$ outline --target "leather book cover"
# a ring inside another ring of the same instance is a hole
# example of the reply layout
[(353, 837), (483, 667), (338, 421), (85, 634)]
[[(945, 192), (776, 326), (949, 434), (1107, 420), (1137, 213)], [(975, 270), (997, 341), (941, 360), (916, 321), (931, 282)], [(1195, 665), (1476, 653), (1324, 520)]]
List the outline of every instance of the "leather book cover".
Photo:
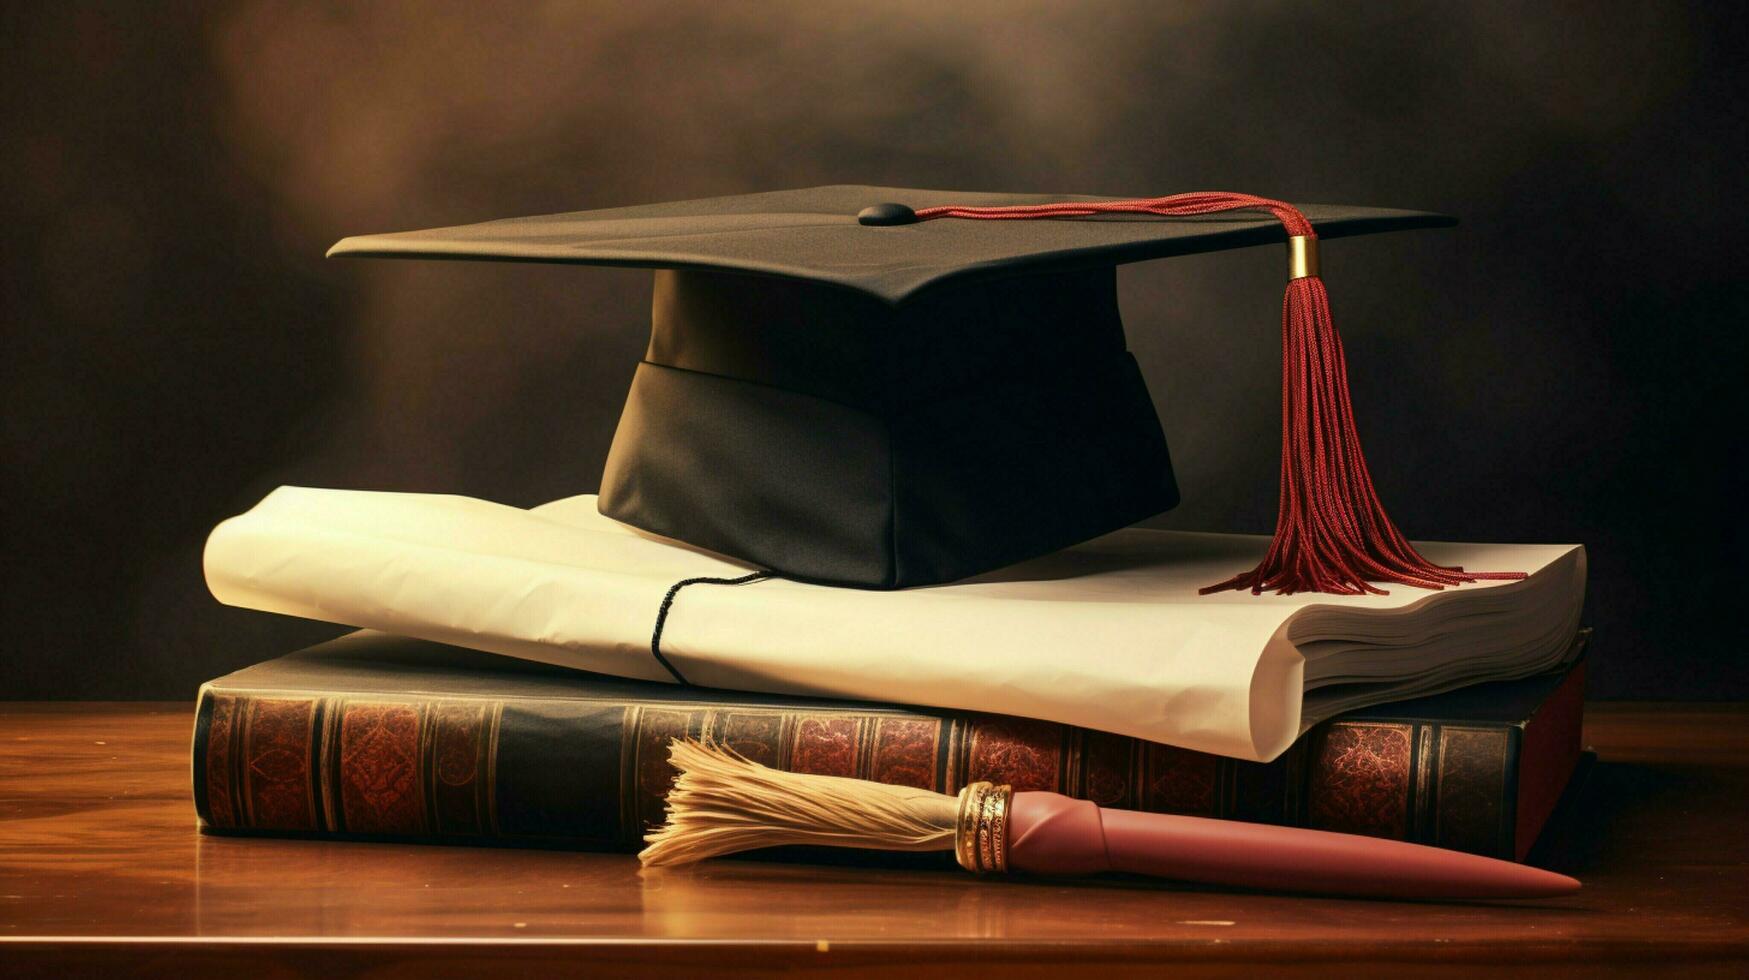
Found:
[(1400, 839), (1522, 861), (1554, 809), (1580, 758), (1584, 665), (1582, 659), (1561, 673), (1508, 682), (1478, 685), (1438, 696), (1378, 706), (1348, 714), (1308, 733), (1305, 826)]
[(665, 746), (675, 736), (709, 737), (761, 763), (795, 771), (859, 777), (952, 793), (979, 779), (1071, 794), (1109, 806), (1300, 825), (1433, 843), (1496, 856), (1521, 857), (1546, 818), (1524, 809), (1552, 808), (1577, 760), (1583, 664), (1562, 672), (1359, 712), (1318, 727), (1275, 762), (1259, 765), (1047, 722), (886, 705), (756, 695), (628, 681), (363, 631), (216, 679), (203, 686), (196, 714), (193, 769), (196, 808), (206, 831), (636, 850), (646, 829), (659, 822), (670, 778)]

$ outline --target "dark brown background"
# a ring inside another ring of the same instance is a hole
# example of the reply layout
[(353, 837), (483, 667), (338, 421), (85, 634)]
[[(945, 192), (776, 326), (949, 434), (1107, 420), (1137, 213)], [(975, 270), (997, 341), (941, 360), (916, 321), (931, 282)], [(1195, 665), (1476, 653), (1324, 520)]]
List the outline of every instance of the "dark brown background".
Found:
[[(916, 3), (839, 3), (513, 4), (434, 3), (8, 4), (4, 17), (4, 354), (0, 368), (4, 473), (3, 692), (14, 697), (189, 697), (200, 680), (335, 630), (219, 607), (203, 590), (198, 557), (206, 529), (282, 483), (459, 492), (523, 505), (593, 489), (645, 331), (648, 273), (482, 264), (324, 262), (321, 252), (339, 236), (524, 214), (834, 182), (1115, 194), (1232, 188), (1294, 199), (1436, 208), (1465, 218), (1460, 229), (1332, 244), (1324, 266), (1350, 350), (1361, 428), (1385, 501), (1415, 537), (1585, 542), (1591, 550), (1600, 696), (1749, 696), (1738, 623), (1743, 591), (1744, 138), (1743, 31), (1718, 8), (1658, 4)], [(1275, 508), (1278, 254), (1261, 250), (1128, 267), (1121, 280), (1131, 338), (1163, 413), (1187, 500), (1165, 525), (1267, 532)]]

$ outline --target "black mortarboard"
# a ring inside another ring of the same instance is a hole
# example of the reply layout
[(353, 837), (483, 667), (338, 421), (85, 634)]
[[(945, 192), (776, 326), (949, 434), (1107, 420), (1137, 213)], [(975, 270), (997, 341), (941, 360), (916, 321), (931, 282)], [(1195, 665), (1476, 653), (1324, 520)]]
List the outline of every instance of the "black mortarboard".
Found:
[[(1312, 239), (1453, 224), (1437, 214), (1361, 207), (1288, 205), (1232, 195), (1192, 195), (1135, 201), (831, 185), (818, 188), (505, 220), (424, 231), (346, 238), (329, 255), (493, 259), (657, 268), (651, 343), (635, 377), (602, 480), (599, 509), (619, 521), (803, 579), (884, 589), (959, 579), (1067, 546), (1167, 510), (1179, 501), (1166, 444), (1143, 379), (1127, 349), (1116, 300), (1114, 266), (1133, 261), (1292, 240), (1304, 277)], [(1284, 546), (1285, 575), (1257, 571), (1230, 585), (1348, 592), (1379, 575), (1365, 562), (1337, 562), (1336, 573), (1293, 567), (1302, 554), (1328, 565), (1316, 531)], [(1427, 566), (1381, 577), (1433, 586), (1449, 579)], [(1380, 531), (1370, 513), (1335, 514), (1363, 537)], [(1284, 443), (1283, 513), (1289, 509), (1289, 459)]]

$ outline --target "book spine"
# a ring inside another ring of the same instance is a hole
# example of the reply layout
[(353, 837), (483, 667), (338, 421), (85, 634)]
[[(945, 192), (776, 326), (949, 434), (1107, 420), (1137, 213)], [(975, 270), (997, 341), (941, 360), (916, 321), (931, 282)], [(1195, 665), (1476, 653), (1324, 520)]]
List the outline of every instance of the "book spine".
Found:
[(1302, 823), (1309, 827), (1421, 842), (1494, 856), (1511, 855), (1509, 814), (1516, 782), (1507, 778), (1516, 749), (1516, 730), (1508, 726), (1468, 726), (1408, 721), (1333, 723), (1315, 732), (1310, 743), (1310, 771)]
[(674, 737), (711, 738), (758, 762), (791, 771), (857, 777), (951, 793), (978, 779), (1059, 792), (1113, 807), (1297, 825), (1432, 843), (1510, 858), (1513, 798), (1516, 728), (1414, 723), (1332, 722), (1270, 764), (1249, 763), (1046, 722), (994, 716), (522, 699), (411, 698), (207, 689), (198, 702), (193, 762), (196, 806), (206, 830), (228, 832), (508, 843), (636, 851), (646, 830), (660, 823), (670, 779), (666, 745)]

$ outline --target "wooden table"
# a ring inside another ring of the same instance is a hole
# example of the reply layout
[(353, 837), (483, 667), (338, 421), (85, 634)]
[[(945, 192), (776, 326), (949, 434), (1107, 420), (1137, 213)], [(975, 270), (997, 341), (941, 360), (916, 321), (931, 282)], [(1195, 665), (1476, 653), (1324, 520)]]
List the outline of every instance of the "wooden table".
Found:
[(0, 974), (74, 974), (116, 968), (249, 975), (372, 970), (395, 976), (496, 971), (736, 975), (777, 967), (831, 969), (850, 977), (902, 965), (908, 974), (1002, 978), (1060, 973), (1069, 964), (1095, 964), (1120, 975), (1188, 965), (1216, 975), (1353, 974), (1357, 964), (1453, 975), (1671, 972), (1745, 975), (1749, 961), (1749, 706), (1593, 705), (1586, 738), (1600, 754), (1577, 807), (1545, 837), (1538, 861), (1585, 879), (1587, 890), (1568, 899), (1511, 905), (1370, 902), (1179, 889), (1129, 881), (1046, 882), (980, 881), (959, 873), (720, 861), (689, 871), (644, 874), (628, 856), (474, 848), (203, 837), (188, 795), (188, 704), (0, 704)]

